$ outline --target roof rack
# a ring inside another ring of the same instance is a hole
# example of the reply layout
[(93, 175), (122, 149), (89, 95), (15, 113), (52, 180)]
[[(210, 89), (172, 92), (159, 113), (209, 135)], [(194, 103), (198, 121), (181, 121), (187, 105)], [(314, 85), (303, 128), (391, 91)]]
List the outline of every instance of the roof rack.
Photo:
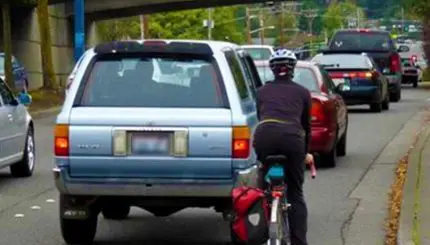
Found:
[(95, 46), (94, 52), (98, 54), (113, 54), (124, 53), (128, 54), (139, 53), (154, 53), (179, 54), (202, 55), (213, 55), (213, 51), (209, 45), (205, 43), (193, 42), (168, 41), (160, 40), (147, 40), (143, 41), (133, 40), (128, 40), (126, 41), (117, 41), (100, 44)]

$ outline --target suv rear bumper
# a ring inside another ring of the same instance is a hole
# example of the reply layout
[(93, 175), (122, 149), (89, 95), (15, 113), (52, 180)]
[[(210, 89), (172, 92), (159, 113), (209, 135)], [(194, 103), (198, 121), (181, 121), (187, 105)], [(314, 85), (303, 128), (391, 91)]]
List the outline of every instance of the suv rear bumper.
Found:
[(80, 178), (78, 179), (70, 178), (67, 167), (56, 167), (52, 170), (54, 176), (55, 184), (60, 193), (64, 194), (77, 195), (102, 196), (141, 196), (164, 197), (230, 197), (232, 188), (235, 186), (246, 184), (248, 186), (257, 186), (258, 167), (254, 165), (249, 168), (235, 171), (235, 179), (217, 180), (201, 180), (189, 179), (179, 180), (175, 183), (171, 180), (166, 179), (162, 180), (157, 180), (155, 184), (150, 184), (140, 179), (97, 178)]

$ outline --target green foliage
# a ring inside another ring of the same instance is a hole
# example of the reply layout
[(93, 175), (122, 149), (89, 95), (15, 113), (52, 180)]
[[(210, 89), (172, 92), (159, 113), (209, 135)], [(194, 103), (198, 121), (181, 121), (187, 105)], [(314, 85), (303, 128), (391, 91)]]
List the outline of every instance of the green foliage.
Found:
[(323, 17), (324, 28), (327, 32), (328, 36), (331, 36), (334, 32), (336, 30), (340, 28), (344, 28), (348, 27), (348, 18), (357, 18), (357, 12), (359, 13), (358, 16), (361, 21), (365, 20), (364, 11), (358, 6), (351, 2), (343, 2), (339, 3), (331, 3)]
[[(153, 14), (149, 16), (149, 34), (151, 38), (170, 39), (207, 39), (208, 34), (207, 29), (203, 26), (203, 22), (208, 16), (208, 11), (205, 9), (197, 9), (195, 10), (179, 11)], [(215, 40), (228, 40), (239, 43), (243, 43), (245, 36), (241, 28), (235, 22), (237, 7), (214, 8), (212, 15), (215, 25), (212, 31), (212, 38)], [(104, 41), (109, 41), (127, 38), (136, 39), (140, 39), (140, 21), (139, 17), (131, 17), (129, 18), (110, 20), (99, 22), (97, 28), (100, 38)]]
[(414, 15), (424, 18), (430, 11), (430, 0), (402, 0), (402, 3), (408, 13), (414, 13)]

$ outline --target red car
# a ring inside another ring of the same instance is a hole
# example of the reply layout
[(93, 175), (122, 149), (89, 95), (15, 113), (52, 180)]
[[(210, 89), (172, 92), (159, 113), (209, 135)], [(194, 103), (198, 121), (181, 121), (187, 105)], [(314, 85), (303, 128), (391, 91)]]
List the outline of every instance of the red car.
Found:
[[(340, 95), (336, 93), (336, 87), (331, 79), (325, 69), (314, 63), (302, 61), (298, 61), (295, 72), (294, 81), (310, 90), (312, 98), (312, 110), (311, 114), (312, 132), (312, 137), (310, 149), (311, 152), (320, 155), (320, 165), (328, 167), (336, 167), (337, 157), (346, 155), (347, 132), (348, 124), (348, 112), (346, 104)], [(268, 81), (273, 80), (273, 75), (267, 62), (255, 62), (262, 81), (263, 83)]]

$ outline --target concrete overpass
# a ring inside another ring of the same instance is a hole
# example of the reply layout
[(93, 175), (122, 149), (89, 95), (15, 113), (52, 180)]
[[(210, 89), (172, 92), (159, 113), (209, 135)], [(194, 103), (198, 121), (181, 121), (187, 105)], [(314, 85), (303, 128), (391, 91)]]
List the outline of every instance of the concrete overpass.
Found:
[[(209, 7), (225, 6), (239, 4), (244, 4), (268, 2), (267, 0), (51, 0), (49, 4), (57, 4), (62, 3), (66, 4), (66, 15), (74, 17), (74, 46), (75, 60), (77, 60), (83, 53), (85, 49), (85, 26), (91, 26), (91, 23), (97, 20), (104, 19), (123, 17), (161, 12)], [(282, 2), (282, 0), (273, 0), (270, 2)]]
[[(217, 6), (225, 6), (237, 4), (245, 4), (263, 2), (263, 0), (50, 0), (49, 17), (51, 26), (52, 48), (55, 75), (60, 83), (64, 85), (67, 77), (74, 65), (74, 61), (73, 56), (78, 57), (85, 49), (86, 44), (91, 46), (98, 42), (94, 23), (96, 20), (114, 18), (159, 12), (170, 11)], [(27, 69), (29, 73), (30, 90), (39, 88), (43, 85), (42, 62), (42, 55), (40, 49), (40, 36), (36, 9), (27, 7), (25, 8), (18, 7), (12, 9), (12, 42), (13, 53)], [(0, 50), (2, 46), (2, 42), (0, 37)], [(0, 24), (0, 36), (2, 29)]]

